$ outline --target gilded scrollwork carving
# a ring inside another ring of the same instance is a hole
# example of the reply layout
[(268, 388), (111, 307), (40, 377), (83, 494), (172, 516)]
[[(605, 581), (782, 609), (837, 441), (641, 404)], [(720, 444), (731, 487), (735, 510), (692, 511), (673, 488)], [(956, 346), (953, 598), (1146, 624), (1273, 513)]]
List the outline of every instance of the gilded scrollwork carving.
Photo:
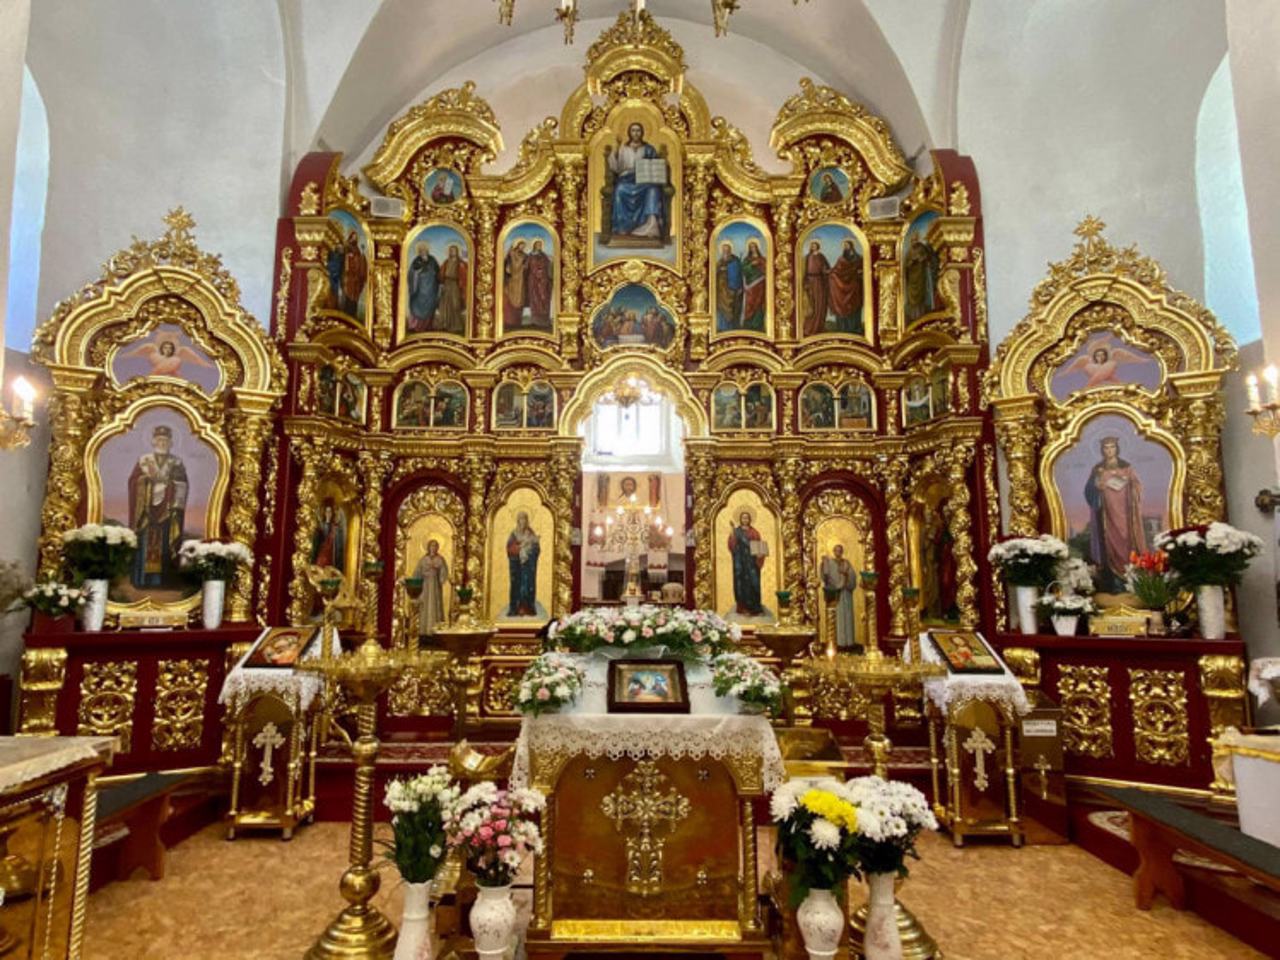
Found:
[(67, 650), (60, 647), (42, 648), (30, 647), (22, 654), (21, 671), (21, 701), (18, 733), (25, 735), (52, 735), (57, 733), (57, 703), (65, 681)]
[(1170, 766), (1181, 766), (1189, 763), (1189, 743), (1185, 679), (1183, 671), (1129, 668), (1129, 692), (1133, 715), (1133, 732), (1136, 758), (1141, 762)]
[(1111, 702), (1111, 688), (1107, 667), (1064, 665), (1060, 668), (1057, 690), (1063, 713), (1064, 745), (1069, 752), (1085, 757), (1102, 758), (1114, 756)]
[(83, 736), (118, 736), (121, 742), (121, 754), (130, 753), (134, 718), (138, 665), (137, 661), (97, 661), (85, 663), (79, 693), (77, 734)]
[(196, 659), (165, 659), (158, 662), (152, 731), (152, 749), (163, 752), (198, 749), (203, 740), (205, 700), (208, 681), (208, 661)]
[(961, 626), (967, 629), (976, 629), (979, 623), (977, 579), (978, 570), (972, 533), (971, 499), (968, 475), (974, 454), (973, 446), (960, 444), (952, 447), (946, 459), (946, 472), (948, 492), (943, 509), (952, 541), (952, 550), (956, 566), (956, 602), (959, 609)]
[(890, 614), (890, 632), (896, 636), (904, 636), (906, 629), (906, 607), (903, 591), (907, 585), (908, 568), (907, 551), (907, 505), (905, 483), (909, 468), (906, 461), (898, 457), (883, 460), (878, 466), (885, 506), (885, 523), (889, 569), (888, 583)]

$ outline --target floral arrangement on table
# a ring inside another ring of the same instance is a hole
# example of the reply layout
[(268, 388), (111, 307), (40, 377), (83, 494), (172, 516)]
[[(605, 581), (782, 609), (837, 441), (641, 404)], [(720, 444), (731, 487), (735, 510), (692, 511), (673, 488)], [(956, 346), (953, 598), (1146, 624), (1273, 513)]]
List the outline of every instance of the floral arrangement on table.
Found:
[(402, 878), (408, 883), (426, 883), (433, 880), (446, 855), (448, 843), (444, 827), (446, 812), (462, 793), (444, 766), (434, 766), (425, 774), (406, 779), (395, 779), (388, 783), (383, 801), (392, 813), (393, 840), (388, 844), (388, 859), (394, 862)]
[(231, 542), (187, 540), (181, 546), (178, 555), (180, 565), (196, 575), (203, 581), (226, 581), (232, 578), (240, 566), (253, 566), (253, 557), (248, 547), (238, 542)]
[(577, 653), (588, 653), (599, 650), (625, 651), (664, 647), (667, 653), (682, 660), (705, 661), (734, 649), (741, 638), (741, 629), (713, 612), (646, 605), (631, 607), (600, 607), (583, 609), (552, 624), (548, 632), (548, 644)]
[(1152, 611), (1165, 611), (1177, 597), (1178, 589), (1168, 565), (1167, 555), (1161, 550), (1154, 551), (1132, 552), (1125, 573), (1126, 588), (1135, 595), (1140, 606), (1144, 609)]
[(860, 817), (858, 856), (861, 870), (869, 874), (891, 874), (895, 877), (907, 877), (906, 857), (919, 859), (914, 844), (923, 830), (937, 830), (939, 825), (923, 793), (911, 784), (899, 781), (888, 781), (876, 776), (865, 776), (843, 784), (845, 793), (858, 808)]
[(542, 853), (542, 838), (535, 818), (545, 806), (545, 797), (538, 791), (527, 789), (505, 790), (488, 781), (473, 786), (446, 807), (443, 826), (450, 846), (458, 848), (465, 858), (469, 869), (480, 887), (504, 887), (510, 884), (526, 855)]
[(547, 652), (534, 659), (522, 677), (516, 691), (515, 704), (520, 712), (537, 716), (542, 713), (554, 710), (573, 702), (580, 694), (585, 680), (585, 672), (575, 658), (559, 652)]
[(111, 580), (127, 571), (137, 547), (137, 534), (130, 528), (115, 524), (100, 524), (89, 523), (65, 532), (62, 536), (64, 564), (80, 580)]
[(1091, 597), (1072, 593), (1046, 593), (1039, 600), (1039, 605), (1047, 611), (1051, 616), (1070, 617), (1096, 613), (1098, 608)]
[(993, 544), (988, 553), (988, 561), (999, 566), (1005, 582), (1013, 586), (1027, 586), (1043, 589), (1057, 577), (1059, 563), (1068, 559), (1068, 547), (1061, 539), (1048, 534), (1043, 534), (1037, 537), (1013, 537), (1000, 540)]
[(846, 784), (832, 780), (815, 783), (805, 780), (791, 780), (781, 785), (771, 796), (771, 816), (778, 826), (777, 846), (780, 854), (789, 867), (792, 905), (798, 904), (813, 890), (832, 890), (838, 898), (847, 878), (859, 874), (857, 838), (860, 825), (859, 811)]
[(1093, 569), (1086, 561), (1076, 557), (1069, 557), (1057, 563), (1053, 582), (1059, 585), (1064, 591), (1080, 595), (1092, 595), (1095, 591), (1095, 585)]
[(755, 707), (775, 716), (781, 706), (783, 689), (780, 680), (774, 672), (751, 657), (740, 653), (726, 653), (714, 658), (711, 663), (713, 689), (717, 697), (734, 696), (747, 708)]
[(75, 613), (86, 603), (87, 597), (83, 590), (50, 577), (35, 584), (22, 593), (21, 602), (27, 607), (45, 616), (57, 617)]
[(1167, 564), (1179, 587), (1191, 589), (1203, 586), (1229, 586), (1238, 584), (1252, 559), (1262, 550), (1263, 542), (1259, 537), (1221, 522), (1214, 522), (1206, 525), (1191, 526), (1162, 532), (1156, 537), (1153, 546), (1167, 555)]

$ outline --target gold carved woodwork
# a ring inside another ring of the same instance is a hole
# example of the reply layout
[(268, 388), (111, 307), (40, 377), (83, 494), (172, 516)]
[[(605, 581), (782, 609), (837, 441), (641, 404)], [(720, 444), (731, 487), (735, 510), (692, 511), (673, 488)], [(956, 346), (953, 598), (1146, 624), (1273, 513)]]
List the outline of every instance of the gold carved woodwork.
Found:
[(672, 787), (661, 791), (668, 779), (658, 771), (656, 762), (649, 760), (638, 761), (635, 769), (624, 777), (620, 788), (602, 799), (601, 811), (625, 837), (627, 860), (626, 885), (628, 892), (644, 896), (651, 896), (663, 892), (663, 852), (667, 841), (663, 833), (672, 834), (689, 814), (689, 800)]
[(120, 738), (122, 755), (130, 752), (137, 683), (137, 661), (107, 662), (86, 662), (79, 692), (77, 735), (82, 736), (116, 736)]
[(907, 585), (908, 564), (907, 545), (907, 505), (905, 485), (909, 465), (901, 458), (893, 458), (879, 463), (879, 472), (885, 504), (885, 521), (889, 569), (888, 585), (890, 612), (890, 631), (893, 636), (904, 636), (906, 629), (906, 605), (903, 592)]
[(1041, 681), (1041, 664), (1039, 652), (1033, 648), (1007, 647), (1000, 653), (1010, 670), (1017, 678), (1022, 686), (1027, 689), (1037, 689)]
[(162, 660), (158, 662), (152, 733), (152, 748), (161, 752), (195, 749), (200, 747), (203, 736), (205, 697), (208, 683), (208, 661), (194, 659)]
[(1206, 700), (1212, 737), (1218, 737), (1226, 728), (1243, 726), (1247, 720), (1247, 701), (1245, 681), (1245, 665), (1242, 657), (1231, 655), (1206, 655), (1199, 658), (1198, 665), (1200, 688)]
[(1060, 668), (1057, 690), (1063, 713), (1064, 742), (1066, 749), (1075, 754), (1095, 758), (1114, 756), (1111, 703), (1111, 689), (1107, 667), (1064, 665)]
[(1190, 762), (1187, 705), (1184, 673), (1180, 670), (1158, 670), (1129, 668), (1129, 691), (1133, 715), (1133, 729), (1136, 757), (1141, 762), (1171, 766), (1185, 765)]
[(968, 480), (968, 471), (974, 457), (974, 448), (969, 445), (957, 445), (951, 448), (946, 458), (946, 471), (948, 494), (943, 510), (952, 540), (952, 548), (956, 566), (956, 601), (959, 608), (961, 626), (966, 629), (976, 629), (980, 623), (976, 580), (978, 571), (972, 534), (971, 498)]
[(21, 702), (18, 734), (23, 735), (57, 735), (57, 702), (63, 688), (65, 678), (67, 651), (63, 648), (33, 648), (23, 651), (21, 667)]

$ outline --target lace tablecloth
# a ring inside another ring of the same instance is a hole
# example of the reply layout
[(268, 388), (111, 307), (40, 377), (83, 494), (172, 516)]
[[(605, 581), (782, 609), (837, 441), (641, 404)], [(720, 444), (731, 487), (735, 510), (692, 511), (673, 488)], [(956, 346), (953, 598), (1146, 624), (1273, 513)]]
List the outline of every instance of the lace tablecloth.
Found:
[(587, 675), (581, 700), (562, 712), (523, 718), (511, 775), (512, 787), (528, 786), (532, 753), (550, 750), (618, 759), (624, 756), (634, 759), (754, 757), (761, 758), (764, 788), (770, 792), (785, 780), (783, 760), (772, 727), (765, 716), (739, 714), (736, 699), (715, 697), (708, 668), (700, 665), (687, 667), (691, 712), (687, 714), (608, 714), (607, 709), (607, 659), (591, 656), (582, 658)]
[[(282, 667), (262, 668), (245, 668), (244, 663), (257, 645), (256, 641), (228, 673), (219, 696), (219, 703), (227, 705), (264, 693), (274, 693), (289, 703), (295, 694), (298, 698), (300, 711), (305, 713), (322, 690), (324, 680), (316, 674), (302, 673)], [(321, 644), (313, 642), (300, 659), (307, 660), (318, 658)]]
[(1275, 696), (1273, 685), (1280, 677), (1280, 657), (1264, 657), (1253, 660), (1250, 666), (1248, 681), (1248, 689), (1256, 696), (1259, 706), (1264, 705)]
[[(1002, 674), (979, 674), (965, 675), (951, 674), (926, 680), (923, 685), (925, 697), (945, 715), (953, 708), (959, 708), (970, 702), (981, 701), (995, 703), (1009, 719), (1028, 713), (1031, 707), (1023, 687), (996, 652), (992, 649), (1002, 669)], [(920, 647), (923, 661), (945, 665), (945, 660), (934, 646), (926, 632), (920, 634)], [(910, 644), (904, 648), (904, 655), (910, 660)]]

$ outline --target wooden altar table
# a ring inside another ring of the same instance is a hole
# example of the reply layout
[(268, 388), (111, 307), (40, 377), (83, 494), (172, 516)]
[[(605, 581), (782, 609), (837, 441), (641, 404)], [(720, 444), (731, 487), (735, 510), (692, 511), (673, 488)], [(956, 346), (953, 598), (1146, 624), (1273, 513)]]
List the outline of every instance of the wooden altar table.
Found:
[(732, 702), (714, 698), (705, 667), (689, 669), (691, 714), (606, 714), (602, 662), (590, 665), (582, 703), (569, 712), (526, 719), (522, 725), (511, 780), (512, 786), (533, 786), (548, 795), (543, 821), (546, 848), (534, 866), (534, 913), (525, 944), (529, 956), (557, 958), (582, 949), (661, 953), (707, 951), (726, 956), (762, 956), (771, 946), (760, 917), (754, 804), (785, 779), (784, 765), (771, 726), (763, 716), (738, 715)]

